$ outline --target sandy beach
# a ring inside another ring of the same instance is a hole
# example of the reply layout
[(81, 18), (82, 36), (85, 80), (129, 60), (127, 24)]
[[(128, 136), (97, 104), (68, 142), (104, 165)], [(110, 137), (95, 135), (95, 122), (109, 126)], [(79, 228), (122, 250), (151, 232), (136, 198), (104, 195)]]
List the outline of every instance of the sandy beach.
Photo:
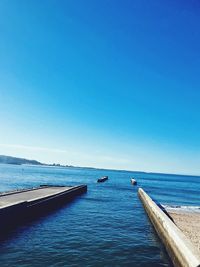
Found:
[(198, 250), (200, 253), (200, 213), (195, 212), (191, 212), (181, 211), (177, 210), (179, 211), (168, 211), (168, 213), (178, 227), (186, 236), (193, 244)]

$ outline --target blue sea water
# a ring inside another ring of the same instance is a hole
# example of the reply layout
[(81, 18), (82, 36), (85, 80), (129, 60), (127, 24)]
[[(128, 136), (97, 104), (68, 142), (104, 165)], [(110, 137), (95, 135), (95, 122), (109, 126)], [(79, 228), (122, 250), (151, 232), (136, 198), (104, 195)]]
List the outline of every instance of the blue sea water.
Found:
[[(163, 266), (173, 267), (162, 244), (156, 234), (147, 216), (137, 195), (137, 187), (130, 184), (130, 177), (136, 177), (139, 187), (143, 187), (155, 200), (165, 205), (200, 206), (200, 177), (158, 174), (108, 170), (101, 170), (82, 168), (64, 168), (6, 165), (0, 165), (0, 191), (4, 191), (47, 184), (75, 185), (88, 184), (88, 192), (61, 208), (33, 221), (20, 226), (12, 231), (7, 237), (0, 240), (0, 266), (56, 266), (112, 266), (159, 267)], [(96, 183), (97, 178), (108, 174), (109, 180), (104, 183)]]

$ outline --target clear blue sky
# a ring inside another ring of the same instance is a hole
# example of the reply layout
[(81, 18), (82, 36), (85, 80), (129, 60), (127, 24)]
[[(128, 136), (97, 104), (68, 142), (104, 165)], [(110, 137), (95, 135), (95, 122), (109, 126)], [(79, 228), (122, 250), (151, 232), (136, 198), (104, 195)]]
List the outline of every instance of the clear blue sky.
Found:
[(110, 0), (83, 0), (52, 1), (0, 0), (0, 154), (5, 154), (37, 159), (44, 162), (57, 162), (65, 164), (146, 171), (200, 174), (200, 5), (197, 1), (160, 1), (128, 0), (124, 1)]

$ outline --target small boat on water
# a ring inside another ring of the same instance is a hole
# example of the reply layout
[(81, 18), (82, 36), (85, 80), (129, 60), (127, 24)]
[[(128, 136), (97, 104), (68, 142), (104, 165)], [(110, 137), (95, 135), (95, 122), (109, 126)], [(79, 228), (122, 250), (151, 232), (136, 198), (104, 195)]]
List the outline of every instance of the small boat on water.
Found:
[(131, 183), (132, 185), (136, 185), (137, 183), (136, 179), (132, 178), (131, 179)]
[(99, 182), (106, 182), (104, 181), (108, 180), (108, 176), (104, 176), (100, 178), (96, 181)]

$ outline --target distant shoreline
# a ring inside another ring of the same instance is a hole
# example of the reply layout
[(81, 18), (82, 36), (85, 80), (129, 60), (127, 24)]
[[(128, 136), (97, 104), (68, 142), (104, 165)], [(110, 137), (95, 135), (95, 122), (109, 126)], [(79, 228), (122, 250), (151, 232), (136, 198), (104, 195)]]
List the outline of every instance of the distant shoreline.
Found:
[(67, 168), (81, 168), (99, 170), (111, 171), (126, 172), (132, 172), (140, 174), (144, 174), (163, 175), (184, 176), (199, 177), (200, 177), (200, 175), (183, 174), (171, 173), (150, 172), (140, 171), (129, 170), (117, 169), (110, 169), (95, 167), (82, 166), (64, 165), (56, 163), (49, 164), (47, 163), (43, 163), (36, 160), (32, 160), (10, 156), (0, 155), (0, 164), (17, 165), (28, 165), (33, 166), (48, 167)]

